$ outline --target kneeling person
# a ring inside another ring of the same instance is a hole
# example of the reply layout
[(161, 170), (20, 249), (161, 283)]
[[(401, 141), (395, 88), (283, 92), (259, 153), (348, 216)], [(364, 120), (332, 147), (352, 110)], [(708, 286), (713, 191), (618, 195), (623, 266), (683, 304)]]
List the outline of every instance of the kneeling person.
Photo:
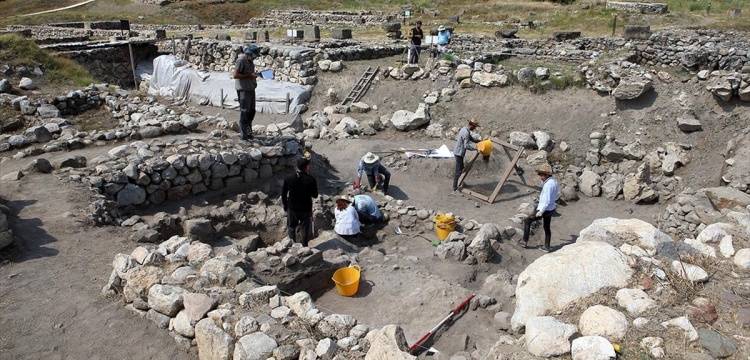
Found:
[(381, 186), (384, 195), (387, 194), (391, 174), (380, 162), (380, 158), (371, 152), (367, 152), (359, 161), (357, 172), (357, 178), (353, 187), (356, 189), (360, 187), (361, 181), (363, 176), (367, 176), (368, 181), (371, 189), (375, 190), (376, 186)]
[(383, 216), (382, 212), (379, 209), (376, 202), (368, 195), (355, 195), (354, 198), (354, 202), (353, 204), (359, 216), (359, 219), (362, 224), (372, 224), (381, 220), (382, 220)]
[(335, 224), (334, 231), (339, 235), (355, 235), (360, 233), (361, 225), (358, 214), (354, 207), (352, 205), (352, 200), (346, 196), (342, 196), (336, 200), (336, 209), (334, 210), (335, 220)]

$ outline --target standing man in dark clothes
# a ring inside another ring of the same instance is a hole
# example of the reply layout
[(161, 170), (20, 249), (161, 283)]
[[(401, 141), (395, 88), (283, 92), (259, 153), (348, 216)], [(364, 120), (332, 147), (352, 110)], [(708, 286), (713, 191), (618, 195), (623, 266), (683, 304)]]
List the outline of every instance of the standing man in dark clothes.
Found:
[(458, 181), (460, 176), (464, 169), (464, 158), (466, 150), (478, 151), (476, 147), (473, 143), (477, 143), (482, 139), (476, 138), (472, 135), (472, 131), (476, 129), (479, 125), (477, 119), (471, 119), (466, 126), (461, 128), (457, 136), (456, 144), (453, 152), (456, 163), (453, 182), (453, 195), (460, 195), (460, 191), (458, 189)]
[(423, 30), (421, 29), (422, 21), (417, 21), (416, 26), (410, 30), (411, 36), (411, 45), (409, 51), (409, 55), (408, 64), (417, 64), (419, 61), (419, 54), (420, 50), (421, 42), (423, 38)]
[(307, 246), (308, 244), (312, 215), (312, 199), (318, 197), (318, 191), (316, 179), (308, 173), (310, 161), (306, 158), (302, 158), (297, 161), (296, 171), (295, 174), (289, 176), (283, 181), (282, 193), (281, 197), (284, 210), (288, 213), (287, 224), (287, 234), (292, 240), (296, 242), (296, 230), (297, 226), (301, 226), (302, 237), (301, 242), (302, 246)]
[(256, 80), (258, 76), (255, 70), (253, 60), (260, 56), (260, 48), (255, 45), (249, 45), (244, 50), (244, 54), (240, 55), (236, 61), (233, 76), (235, 80), (235, 88), (237, 92), (238, 100), (240, 108), (240, 117), (239, 122), (240, 136), (243, 141), (252, 138), (252, 123), (256, 112), (255, 107), (256, 103), (255, 94), (255, 90), (257, 86)]

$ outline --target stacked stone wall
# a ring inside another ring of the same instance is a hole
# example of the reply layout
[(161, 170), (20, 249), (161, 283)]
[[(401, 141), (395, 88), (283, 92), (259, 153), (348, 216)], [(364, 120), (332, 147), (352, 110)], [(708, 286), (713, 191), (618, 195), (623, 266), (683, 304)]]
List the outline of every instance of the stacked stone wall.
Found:
[(607, 1), (606, 7), (611, 9), (615, 9), (636, 12), (646, 14), (663, 14), (668, 12), (668, 5), (663, 3), (650, 3), (628, 2), (623, 2)]
[[(60, 54), (67, 57), (80, 64), (88, 70), (95, 79), (125, 87), (131, 87), (135, 85), (128, 46), (118, 46), (78, 51), (61, 52)], [(144, 59), (154, 58), (157, 54), (157, 47), (149, 44), (133, 45), (133, 56), (136, 63)]]

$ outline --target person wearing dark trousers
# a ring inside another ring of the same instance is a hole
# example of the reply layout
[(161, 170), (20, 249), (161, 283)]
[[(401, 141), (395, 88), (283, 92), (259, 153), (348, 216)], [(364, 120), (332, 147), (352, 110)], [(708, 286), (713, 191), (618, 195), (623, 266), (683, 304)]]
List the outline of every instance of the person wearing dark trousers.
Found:
[(301, 226), (301, 239), (300, 243), (304, 246), (308, 246), (309, 236), (312, 217), (312, 199), (318, 197), (318, 191), (316, 179), (312, 176), (308, 174), (310, 161), (306, 158), (302, 158), (297, 161), (295, 174), (288, 176), (283, 182), (281, 199), (284, 210), (287, 212), (287, 234), (292, 240), (296, 242), (296, 227)]
[(410, 30), (411, 36), (411, 44), (409, 49), (408, 64), (417, 64), (419, 61), (419, 54), (422, 40), (424, 36), (423, 31), (421, 27), (423, 22), (417, 20), (416, 26)]
[(260, 56), (260, 48), (255, 45), (249, 45), (244, 49), (244, 53), (239, 56), (235, 64), (235, 68), (233, 76), (237, 93), (240, 111), (239, 127), (240, 131), (240, 139), (247, 140), (253, 137), (252, 132), (252, 125), (256, 112), (255, 108), (256, 104), (255, 91), (257, 84), (256, 80), (258, 76), (255, 70), (253, 60)]
[(539, 201), (535, 214), (529, 217), (524, 220), (524, 232), (521, 244), (526, 248), (530, 234), (531, 223), (542, 219), (545, 236), (545, 244), (539, 248), (543, 251), (550, 252), (551, 230), (551, 218), (555, 212), (556, 206), (555, 202), (558, 195), (558, 182), (552, 175), (552, 170), (549, 164), (545, 163), (536, 171), (542, 181), (542, 189), (540, 194)]
[(478, 151), (476, 147), (473, 143), (477, 143), (481, 140), (472, 135), (472, 131), (476, 129), (479, 125), (477, 119), (471, 119), (466, 126), (461, 128), (457, 136), (456, 144), (453, 152), (456, 163), (453, 182), (453, 195), (460, 195), (458, 188), (458, 181), (464, 169), (464, 158), (466, 150)]
[(375, 191), (379, 186), (382, 191), (385, 196), (388, 191), (391, 175), (387, 168), (381, 164), (379, 156), (376, 155), (371, 152), (367, 152), (360, 160), (358, 164), (357, 175), (354, 185), (355, 190), (361, 186), (362, 177), (366, 176), (371, 189)]

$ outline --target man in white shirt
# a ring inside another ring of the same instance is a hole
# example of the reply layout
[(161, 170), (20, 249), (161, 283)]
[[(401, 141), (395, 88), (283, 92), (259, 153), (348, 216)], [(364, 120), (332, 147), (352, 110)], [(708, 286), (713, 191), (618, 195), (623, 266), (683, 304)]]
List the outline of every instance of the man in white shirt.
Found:
[(521, 243), (526, 248), (530, 234), (531, 223), (542, 219), (545, 236), (545, 244), (539, 248), (546, 252), (550, 252), (551, 231), (550, 227), (551, 223), (551, 218), (555, 212), (556, 206), (555, 202), (557, 198), (559, 189), (557, 180), (552, 175), (552, 170), (549, 164), (545, 163), (536, 171), (542, 181), (542, 189), (540, 194), (539, 201), (535, 214), (529, 217), (524, 220), (524, 234)]
[(466, 126), (461, 128), (457, 136), (456, 144), (453, 152), (456, 163), (453, 182), (453, 195), (460, 195), (458, 188), (458, 180), (464, 168), (464, 158), (466, 150), (478, 151), (476, 147), (473, 143), (477, 143), (482, 139), (475, 138), (471, 132), (479, 126), (477, 119), (471, 119)]

